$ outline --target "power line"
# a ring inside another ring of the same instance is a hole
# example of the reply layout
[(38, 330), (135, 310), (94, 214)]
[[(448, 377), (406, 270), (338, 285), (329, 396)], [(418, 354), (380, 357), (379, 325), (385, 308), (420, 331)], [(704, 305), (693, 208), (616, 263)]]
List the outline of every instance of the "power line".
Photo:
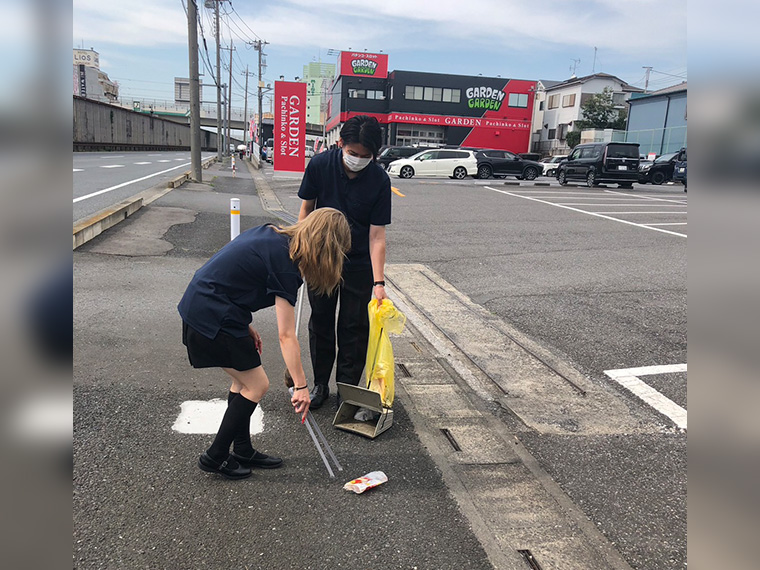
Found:
[(262, 38), (257, 35), (247, 24), (236, 10), (232, 4), (232, 1), (230, 0), (230, 9), (231, 7), (233, 13), (239, 18), (242, 23), (258, 41), (263, 41)]
[(668, 73), (663, 72), (653, 69), (651, 71), (659, 74), (677, 78), (686, 79), (687, 79), (687, 75), (679, 75)]

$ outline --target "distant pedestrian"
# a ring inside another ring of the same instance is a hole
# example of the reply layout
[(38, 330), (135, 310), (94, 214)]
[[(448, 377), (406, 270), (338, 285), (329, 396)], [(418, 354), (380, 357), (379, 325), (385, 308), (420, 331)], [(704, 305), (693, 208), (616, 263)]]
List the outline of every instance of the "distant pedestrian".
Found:
[(314, 156), (306, 168), (298, 194), (303, 200), (298, 220), (304, 220), (326, 207), (338, 209), (346, 215), (351, 226), (352, 247), (344, 266), (342, 283), (333, 295), (309, 290), (311, 313), (309, 324), (310, 351), (314, 375), (314, 388), (311, 394), (311, 407), (315, 409), (321, 406), (329, 396), (328, 384), (336, 358), (336, 306), (340, 305), (337, 320), (337, 352), (336, 381), (358, 386), (365, 363), (369, 331), (368, 304), (373, 294), (381, 301), (386, 298), (384, 275), (386, 255), (386, 227), (391, 221), (391, 185), (387, 174), (375, 161), (382, 143), (382, 133), (378, 120), (369, 116), (357, 116), (347, 120), (341, 130), (337, 148)]
[(199, 469), (220, 474), (229, 479), (241, 479), (251, 475), (251, 467), (272, 468), (281, 467), (282, 459), (269, 456), (255, 450), (250, 439), (250, 418), (269, 387), (269, 380), (261, 365), (262, 338), (252, 325), (252, 313), (266, 307), (275, 306), (281, 352), (287, 368), (294, 381), (294, 390), (291, 401), (296, 413), (304, 418), (309, 409), (310, 399), (295, 328), (295, 304), (299, 287), (305, 278), (309, 288), (321, 295), (329, 295), (339, 284), (345, 257), (351, 246), (351, 234), (345, 215), (334, 209), (327, 208), (292, 226), (279, 228), (269, 224), (247, 230), (221, 249), (195, 273), (178, 307), (183, 323), (183, 338), (191, 365), (196, 368), (221, 367), (233, 380), (228, 395), (228, 405), (218, 432), (211, 446), (199, 458)]

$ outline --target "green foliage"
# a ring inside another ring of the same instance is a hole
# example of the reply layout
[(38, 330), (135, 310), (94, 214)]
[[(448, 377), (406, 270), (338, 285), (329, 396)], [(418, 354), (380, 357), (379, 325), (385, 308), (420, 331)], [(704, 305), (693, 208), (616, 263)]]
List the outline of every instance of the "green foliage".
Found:
[(578, 145), (580, 141), (581, 130), (575, 130), (567, 132), (566, 137), (566, 143), (571, 149)]
[(573, 129), (579, 131), (585, 129), (612, 129), (625, 130), (627, 111), (624, 109), (615, 109), (613, 102), (612, 90), (608, 87), (605, 87), (603, 92), (592, 95), (581, 107), (583, 119), (575, 122)]

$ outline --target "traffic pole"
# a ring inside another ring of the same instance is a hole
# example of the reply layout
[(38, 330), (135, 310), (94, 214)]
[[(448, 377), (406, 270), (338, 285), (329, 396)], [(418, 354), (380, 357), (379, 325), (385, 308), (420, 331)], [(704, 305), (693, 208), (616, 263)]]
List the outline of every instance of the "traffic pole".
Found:
[(240, 199), (236, 198), (232, 198), (230, 201), (230, 241), (234, 240), (240, 233)]

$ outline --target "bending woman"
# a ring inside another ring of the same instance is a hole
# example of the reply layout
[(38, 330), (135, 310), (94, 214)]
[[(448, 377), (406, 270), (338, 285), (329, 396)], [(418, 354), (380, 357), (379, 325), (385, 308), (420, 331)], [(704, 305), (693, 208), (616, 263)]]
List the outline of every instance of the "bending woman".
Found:
[(311, 404), (295, 328), (295, 305), (298, 289), (305, 278), (310, 289), (322, 294), (331, 294), (340, 283), (344, 260), (351, 246), (351, 232), (345, 216), (336, 209), (323, 208), (294, 225), (282, 228), (267, 224), (247, 230), (225, 246), (196, 272), (178, 306), (183, 322), (183, 338), (191, 365), (196, 368), (221, 367), (231, 378), (227, 409), (212, 445), (199, 458), (199, 469), (220, 474), (229, 479), (241, 479), (251, 476), (251, 467), (277, 468), (283, 460), (255, 451), (250, 440), (250, 417), (270, 385), (261, 364), (262, 339), (251, 324), (252, 312), (275, 305), (280, 346), (287, 369), (294, 381), (294, 390), (291, 401), (296, 413), (304, 418)]

